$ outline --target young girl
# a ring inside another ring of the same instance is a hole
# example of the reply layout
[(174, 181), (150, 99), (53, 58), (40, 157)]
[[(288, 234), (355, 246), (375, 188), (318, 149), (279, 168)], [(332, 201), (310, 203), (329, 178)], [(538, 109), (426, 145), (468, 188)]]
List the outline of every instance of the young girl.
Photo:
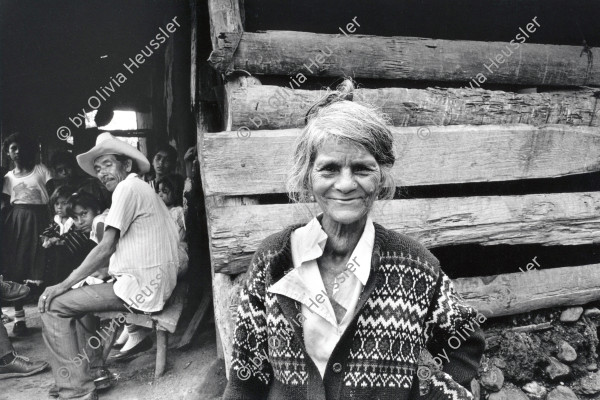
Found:
[[(4, 176), (3, 189), (3, 207), (9, 201), (13, 208), (4, 215), (2, 230), (2, 266), (5, 279), (18, 282), (22, 282), (27, 279), (34, 280), (43, 280), (45, 262), (42, 244), (39, 238), (50, 217), (47, 206), (49, 198), (45, 184), (51, 177), (50, 171), (42, 164), (35, 164), (35, 158), (37, 151), (35, 141), (20, 133), (14, 133), (6, 138), (3, 143), (3, 151), (9, 156), (15, 167)], [(13, 330), (14, 336), (23, 336), (27, 334), (22, 300), (14, 303), (16, 321)]]
[(68, 197), (73, 193), (74, 188), (64, 185), (56, 188), (50, 198), (50, 204), (54, 209), (55, 215), (53, 221), (41, 234), (42, 246), (47, 249), (46, 254), (46, 271), (44, 281), (46, 285), (53, 285), (62, 281), (73, 270), (72, 259), (65, 252), (63, 248), (64, 242), (60, 237), (70, 231), (74, 222), (67, 214)]
[[(68, 213), (74, 219), (74, 223), (78, 233), (84, 236), (87, 241), (90, 242), (92, 248), (102, 240), (104, 229), (104, 221), (108, 213), (108, 209), (102, 212), (102, 206), (100, 201), (89, 193), (83, 192), (72, 194), (68, 201)], [(82, 286), (86, 284), (90, 285), (104, 282), (109, 278), (107, 266), (86, 278), (73, 286), (75, 288)], [(91, 249), (86, 249), (81, 262), (85, 258)], [(73, 241), (72, 246), (76, 246), (77, 242)], [(69, 243), (69, 236), (64, 239)]]
[(177, 174), (171, 174), (163, 177), (157, 182), (159, 191), (158, 194), (169, 210), (171, 216), (177, 225), (179, 233), (179, 254), (180, 262), (178, 272), (179, 278), (186, 272), (188, 261), (185, 220), (183, 209), (183, 192), (184, 180), (182, 176)]
[[(186, 229), (184, 219), (183, 206), (183, 190), (184, 180), (182, 176), (177, 174), (170, 174), (162, 177), (157, 181), (158, 190), (158, 194), (169, 210), (171, 216), (177, 225), (180, 239), (178, 248), (179, 258), (178, 277), (181, 277), (186, 272), (188, 265), (188, 258), (186, 238)], [(123, 360), (128, 359), (128, 353), (138, 345), (142, 348), (144, 340), (151, 332), (151, 330), (133, 325), (126, 325), (124, 330), (115, 343), (115, 347), (122, 346), (122, 350), (110, 359), (116, 360)]]

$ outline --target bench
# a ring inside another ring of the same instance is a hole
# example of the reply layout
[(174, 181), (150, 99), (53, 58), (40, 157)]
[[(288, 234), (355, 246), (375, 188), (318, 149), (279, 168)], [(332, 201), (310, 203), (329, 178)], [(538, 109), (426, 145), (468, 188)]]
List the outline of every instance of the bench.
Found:
[[(168, 335), (174, 333), (179, 319), (185, 304), (188, 287), (187, 283), (183, 282), (178, 282), (172, 294), (161, 312), (151, 315), (146, 314), (128, 313), (112, 311), (94, 313), (102, 320), (117, 319), (121, 314), (125, 316), (126, 323), (141, 326), (155, 330), (156, 334), (156, 353), (155, 376), (157, 378), (163, 375), (166, 367), (167, 354), (168, 350)], [(106, 361), (116, 337), (118, 330), (114, 330), (111, 334), (108, 339), (103, 350), (103, 360)]]

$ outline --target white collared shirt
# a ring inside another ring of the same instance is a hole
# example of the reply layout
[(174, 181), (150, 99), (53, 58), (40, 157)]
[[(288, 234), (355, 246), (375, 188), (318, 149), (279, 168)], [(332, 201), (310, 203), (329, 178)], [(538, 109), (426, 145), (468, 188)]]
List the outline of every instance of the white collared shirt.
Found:
[(269, 292), (280, 294), (300, 302), (302, 306), (304, 340), (307, 352), (317, 367), (323, 378), (327, 363), (337, 343), (353, 318), (361, 292), (369, 277), (375, 234), (373, 221), (368, 217), (362, 235), (353, 251), (345, 269), (335, 280), (332, 299), (346, 309), (346, 313), (338, 325), (334, 310), (327, 295), (317, 262), (322, 255), (328, 238), (316, 217), (306, 225), (295, 230), (291, 236), (291, 246), (294, 269), (269, 288)]
[(54, 221), (59, 227), (59, 235), (62, 235), (66, 233), (70, 230), (74, 223), (73, 219), (69, 217), (65, 222), (63, 225), (62, 220), (62, 219), (59, 215), (55, 215), (54, 217)]
[(149, 185), (140, 179), (134, 172), (118, 184), (112, 195), (112, 203), (105, 220), (105, 228), (111, 226), (121, 231), (115, 253), (111, 256), (108, 271), (110, 275), (117, 278), (113, 288), (116, 295), (134, 308), (146, 312), (161, 311), (175, 287), (177, 270), (179, 262), (178, 249), (178, 235), (177, 228), (164, 203)]

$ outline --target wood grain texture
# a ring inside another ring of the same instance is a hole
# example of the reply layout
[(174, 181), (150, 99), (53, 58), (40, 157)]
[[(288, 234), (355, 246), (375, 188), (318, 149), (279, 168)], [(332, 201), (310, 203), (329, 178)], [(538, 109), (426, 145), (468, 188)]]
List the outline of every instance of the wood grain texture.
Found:
[(231, 44), (232, 36), (228, 36), (227, 40), (224, 36), (227, 32), (230, 35), (236, 35), (239, 39), (239, 35), (243, 28), (239, 0), (208, 0), (208, 5), (210, 21), (210, 26), (211, 38), (213, 49), (221, 49), (219, 56), (223, 63), (230, 63), (236, 47), (230, 48), (227, 46)]
[(227, 378), (229, 378), (229, 373), (233, 348), (232, 339), (235, 326), (235, 319), (237, 307), (244, 277), (244, 275), (240, 275), (234, 278), (228, 275), (219, 273), (215, 273), (212, 280), (213, 288), (213, 298), (215, 317), (215, 321), (222, 346), (223, 353), (223, 357), (225, 361)]
[(487, 317), (497, 317), (527, 312), (540, 309), (563, 306), (581, 305), (600, 300), (600, 264), (582, 266), (534, 270), (493, 276), (466, 278), (462, 278), (454, 280), (455, 287), (467, 303), (472, 305)]
[[(558, 177), (600, 170), (600, 134), (597, 128), (556, 125), (537, 127), (526, 125), (458, 126), (402, 127), (393, 128), (397, 161), (392, 171), (397, 186), (413, 186), (478, 182), (508, 181), (526, 179)], [(285, 181), (291, 166), (294, 142), (300, 131), (293, 130), (252, 131), (249, 137), (241, 137), (237, 132), (206, 133), (201, 144), (204, 195), (238, 196), (271, 193), (285, 193)]]
[[(454, 125), (469, 124), (473, 125), (525, 123), (536, 126), (548, 124), (556, 124), (600, 126), (600, 105), (594, 91), (590, 89), (524, 94), (478, 89), (431, 88), (425, 89), (381, 88), (379, 89), (356, 89), (353, 101), (375, 106), (386, 114), (392, 126)], [(227, 125), (224, 130), (235, 131), (239, 129), (260, 130), (303, 128), (305, 115), (311, 105), (324, 95), (326, 91), (294, 89), (283, 87), (266, 85), (236, 88), (226, 92)]]
[[(589, 61), (600, 58), (600, 49), (592, 48), (590, 56), (581, 56), (582, 46), (551, 45), (523, 43), (517, 48), (507, 42), (458, 41), (412, 37), (388, 37), (357, 35), (350, 36), (290, 31), (267, 31), (262, 33), (238, 32), (221, 34), (222, 40), (209, 59), (214, 67), (227, 74), (237, 70), (244, 70), (252, 74), (287, 75), (300, 80), (299, 73), (308, 76), (351, 76), (357, 78), (392, 79), (463, 82), (467, 84), (479, 74), (483, 74), (483, 78), (478, 78), (482, 84), (488, 83), (565, 86), (600, 85), (600, 64)], [(502, 55), (503, 50), (507, 55), (502, 64), (490, 65), (497, 55)], [(230, 59), (227, 54), (234, 54)]]
[[(428, 247), (434, 247), (475, 243), (483, 245), (516, 244), (569, 245), (600, 243), (600, 192), (541, 194), (518, 196), (498, 196), (397, 200), (376, 202), (371, 213), (373, 219), (388, 229), (404, 233), (418, 240)], [(208, 217), (212, 264), (215, 272), (234, 275), (245, 272), (251, 257), (263, 239), (291, 224), (307, 222), (320, 211), (317, 204), (261, 205), (209, 208)]]

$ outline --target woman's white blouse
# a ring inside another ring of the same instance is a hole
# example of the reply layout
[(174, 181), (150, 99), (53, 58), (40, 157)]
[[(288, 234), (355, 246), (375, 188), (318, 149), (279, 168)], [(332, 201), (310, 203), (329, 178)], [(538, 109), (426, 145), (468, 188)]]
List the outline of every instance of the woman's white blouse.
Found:
[(327, 236), (316, 217), (306, 225), (295, 230), (291, 236), (291, 246), (294, 269), (269, 288), (269, 292), (280, 294), (302, 303), (303, 321), (293, 321), (303, 325), (305, 346), (308, 354), (314, 362), (323, 378), (327, 363), (336, 345), (352, 319), (362, 290), (369, 277), (375, 232), (372, 220), (368, 217), (362, 234), (352, 254), (344, 272), (338, 275), (334, 284), (333, 300), (346, 309), (346, 314), (338, 325), (333, 308), (327, 295), (317, 262), (322, 255), (327, 240)]

